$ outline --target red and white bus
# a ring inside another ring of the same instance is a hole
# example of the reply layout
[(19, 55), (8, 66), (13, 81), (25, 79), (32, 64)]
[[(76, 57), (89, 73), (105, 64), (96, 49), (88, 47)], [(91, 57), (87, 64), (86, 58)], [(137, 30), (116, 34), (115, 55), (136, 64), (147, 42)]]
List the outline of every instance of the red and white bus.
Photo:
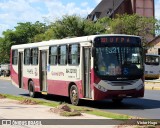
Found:
[(143, 54), (143, 50), (140, 37), (136, 36), (127, 35), (113, 34), (109, 35), (105, 34), (106, 35), (96, 35), (66, 39), (45, 41), (43, 42), (34, 43), (18, 45), (11, 46), (11, 75), (12, 83), (20, 88), (28, 90), (31, 97), (36, 97), (37, 93), (47, 94), (51, 94), (65, 96), (70, 97), (71, 103), (75, 105), (78, 105), (80, 99), (96, 100), (111, 99), (115, 102), (120, 102), (123, 98), (130, 97), (144, 97), (144, 75)]

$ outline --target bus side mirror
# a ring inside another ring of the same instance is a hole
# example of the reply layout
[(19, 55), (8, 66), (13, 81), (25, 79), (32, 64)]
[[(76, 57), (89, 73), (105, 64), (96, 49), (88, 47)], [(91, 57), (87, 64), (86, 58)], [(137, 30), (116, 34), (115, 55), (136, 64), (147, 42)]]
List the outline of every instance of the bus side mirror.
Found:
[(93, 46), (92, 51), (92, 57), (95, 57), (96, 50)]

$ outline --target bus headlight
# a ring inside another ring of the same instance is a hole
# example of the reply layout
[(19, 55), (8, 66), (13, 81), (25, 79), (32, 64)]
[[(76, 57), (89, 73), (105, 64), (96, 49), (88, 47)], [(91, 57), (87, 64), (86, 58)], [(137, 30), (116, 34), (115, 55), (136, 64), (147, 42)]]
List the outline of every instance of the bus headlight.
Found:
[(138, 91), (143, 88), (143, 83), (139, 85), (136, 89)]
[(98, 84), (95, 84), (95, 87), (99, 90), (103, 92), (107, 92), (107, 89), (104, 87)]

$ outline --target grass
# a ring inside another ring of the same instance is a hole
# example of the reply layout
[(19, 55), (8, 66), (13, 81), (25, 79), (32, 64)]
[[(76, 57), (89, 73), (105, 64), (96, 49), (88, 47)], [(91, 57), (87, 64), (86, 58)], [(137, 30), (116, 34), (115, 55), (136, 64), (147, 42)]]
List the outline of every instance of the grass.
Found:
[[(90, 114), (98, 116), (100, 116), (113, 119), (121, 119), (125, 121), (126, 120), (127, 122), (127, 119), (136, 119), (136, 117), (120, 114), (114, 113), (104, 111), (96, 110), (98, 109), (93, 109), (85, 107), (75, 106), (68, 104), (67, 104), (70, 108), (76, 110), (73, 112), (65, 112), (65, 111), (59, 114), (62, 116), (75, 116), (80, 115), (80, 113), (84, 112)], [(38, 104), (40, 105), (44, 105), (52, 107), (56, 107), (60, 105), (62, 103), (53, 102), (45, 101), (37, 99), (32, 98), (28, 98), (21, 96), (17, 96), (6, 94), (0, 94), (1, 95), (9, 99), (11, 99), (21, 101), (28, 99), (34, 101)], [(159, 128), (159, 126), (148, 125), (147, 127), (147, 125), (143, 126), (144, 125), (140, 126), (136, 125), (138, 126), (131, 126), (134, 128)], [(63, 102), (62, 104), (64, 104)]]
[[(121, 119), (125, 121), (127, 121), (127, 119), (136, 119), (136, 117), (120, 114), (114, 113), (103, 111), (101, 111), (97, 109), (93, 109), (85, 107), (76, 106), (70, 105), (72, 104), (67, 104), (70, 108), (75, 110), (77, 111), (71, 112), (65, 112), (65, 111), (59, 114), (62, 116), (67, 116), (65, 117), (73, 116), (77, 116), (77, 115), (79, 116), (82, 112), (98, 116), (100, 116), (113, 119)], [(6, 97), (6, 98), (15, 100), (22, 101), (28, 99), (33, 101), (37, 101), (35, 102), (40, 105), (44, 105), (52, 107), (56, 107), (60, 105), (60, 104), (64, 104), (65, 103), (61, 103), (53, 102), (45, 101), (37, 99), (32, 98), (28, 98), (21, 96), (17, 96), (6, 94), (0, 94), (2, 96)], [(160, 128), (159, 126), (149, 125), (141, 125), (143, 126), (135, 125), (131, 125), (132, 128)], [(119, 125), (120, 127), (124, 125)], [(122, 121), (121, 123), (123, 123)], [(129, 124), (128, 126), (130, 126)]]
[(7, 97), (1, 94), (0, 95), (0, 99), (6, 98)]
[(81, 116), (81, 113), (77, 111), (78, 112), (70, 112), (64, 111), (59, 114), (62, 116), (67, 116), (65, 117), (74, 116)]
[(101, 111), (99, 110), (92, 110), (94, 111), (90, 111), (86, 112), (86, 113), (95, 115), (104, 117), (108, 118), (119, 119), (130, 119), (133, 117), (131, 116), (120, 114), (114, 113)]
[(22, 101), (26, 99), (30, 99), (30, 100), (38, 102), (37, 103), (37, 104), (41, 105), (52, 106), (50, 107), (55, 107), (59, 105), (59, 103), (54, 102), (50, 102), (37, 99), (32, 98), (28, 98), (21, 96), (17, 96), (6, 94), (1, 94), (3, 95), (7, 98), (15, 100)]
[[(130, 119), (134, 117), (126, 115), (114, 113), (102, 111), (95, 109), (89, 109), (91, 108), (76, 106), (70, 105), (68, 106), (72, 108), (70, 109), (74, 109), (79, 112), (83, 112), (94, 115), (98, 116), (107, 117), (105, 118), (120, 119)], [(36, 101), (36, 103), (40, 105), (44, 105), (52, 107), (56, 107), (60, 105), (60, 103), (54, 102), (45, 101), (37, 99), (32, 98), (28, 98), (21, 96), (17, 96), (6, 94), (1, 94), (7, 97), (5, 98), (7, 98), (15, 100), (22, 101), (26, 99), (30, 99), (31, 100)], [(73, 115), (70, 113), (64, 113), (64, 115)]]

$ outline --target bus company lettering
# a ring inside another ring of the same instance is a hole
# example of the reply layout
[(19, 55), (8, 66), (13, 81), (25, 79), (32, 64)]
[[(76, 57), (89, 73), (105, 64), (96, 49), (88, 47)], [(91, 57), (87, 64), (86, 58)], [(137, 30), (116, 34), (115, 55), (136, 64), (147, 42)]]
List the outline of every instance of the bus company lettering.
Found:
[(62, 72), (55, 72), (53, 71), (51, 72), (52, 76), (64, 76), (64, 73)]
[(77, 73), (77, 69), (66, 69), (66, 73)]
[(33, 69), (27, 69), (27, 72), (30, 74), (34, 74)]
[(104, 37), (102, 39), (101, 37), (101, 42), (104, 43), (129, 43), (130, 42), (130, 38), (118, 37), (107, 37), (109, 38)]
[(35, 76), (38, 76), (38, 71), (36, 67), (35, 70)]

